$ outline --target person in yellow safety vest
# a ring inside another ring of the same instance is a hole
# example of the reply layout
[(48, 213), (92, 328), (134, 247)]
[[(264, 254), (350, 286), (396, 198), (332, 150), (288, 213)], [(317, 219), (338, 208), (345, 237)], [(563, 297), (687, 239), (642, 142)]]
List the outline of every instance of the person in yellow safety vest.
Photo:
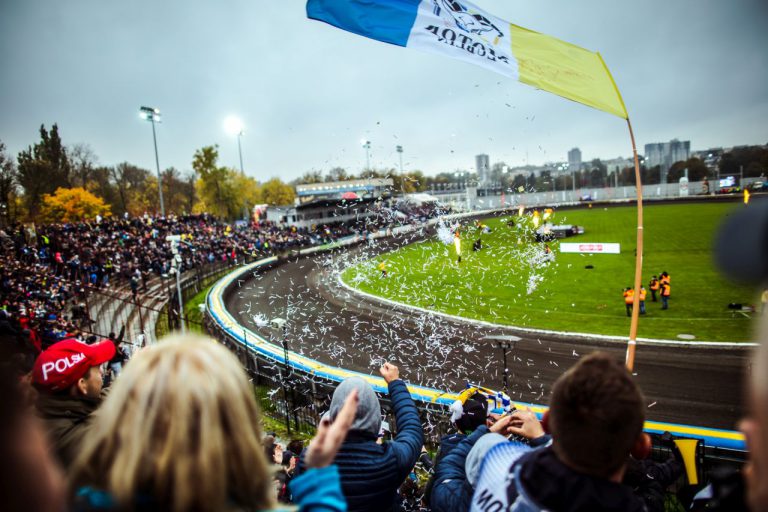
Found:
[(386, 263), (383, 260), (378, 266), (378, 267), (381, 272), (381, 276), (383, 277), (387, 277)]
[(662, 284), (666, 282), (668, 284), (670, 284), (671, 280), (669, 274), (665, 271), (660, 274), (660, 281)]
[(647, 294), (647, 293), (646, 289), (642, 286), (641, 286), (639, 294), (639, 314), (643, 315), (646, 314), (645, 302)]
[(669, 298), (671, 294), (671, 286), (668, 281), (661, 281), (661, 288), (662, 310), (668, 309)]
[(626, 308), (627, 317), (632, 315), (634, 296), (634, 291), (630, 286), (624, 289), (623, 295)]
[(652, 298), (652, 302), (657, 302), (656, 292), (660, 289), (660, 284), (658, 279), (656, 275), (653, 275), (649, 283), (649, 288), (651, 292)]

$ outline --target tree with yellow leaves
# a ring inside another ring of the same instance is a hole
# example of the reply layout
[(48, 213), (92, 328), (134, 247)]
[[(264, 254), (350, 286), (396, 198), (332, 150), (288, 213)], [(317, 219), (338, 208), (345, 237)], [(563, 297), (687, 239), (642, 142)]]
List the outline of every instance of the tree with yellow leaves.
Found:
[(71, 222), (94, 219), (97, 215), (107, 216), (111, 215), (110, 206), (105, 204), (101, 198), (82, 188), (57, 188), (54, 194), (44, 194), (42, 199), (43, 203), (40, 214), (42, 220), (48, 222)]

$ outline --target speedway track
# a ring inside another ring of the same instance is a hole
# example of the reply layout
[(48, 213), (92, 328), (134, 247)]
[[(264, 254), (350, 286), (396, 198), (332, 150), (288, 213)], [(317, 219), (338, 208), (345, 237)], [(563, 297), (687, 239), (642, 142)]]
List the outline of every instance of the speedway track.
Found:
[[(402, 376), (410, 383), (457, 391), (469, 380), (498, 389), (502, 387), (501, 351), (482, 337), (494, 334), (513, 334), (522, 338), (509, 353), (510, 394), (514, 400), (546, 405), (552, 383), (581, 356), (595, 350), (604, 350), (623, 360), (625, 344), (602, 340), (575, 339), (567, 335), (533, 334), (517, 331), (512, 328), (484, 326), (408, 310), (363, 297), (339, 285), (338, 273), (348, 265), (429, 235), (424, 231), (414, 237), (383, 241), (344, 251), (292, 258), (273, 268), (238, 280), (236, 290), (228, 296), (225, 306), (238, 323), (266, 337), (270, 334), (263, 321), (279, 316), (289, 319), (287, 335), (290, 350), (330, 365), (375, 375), (381, 362), (388, 359), (400, 367)], [(639, 344), (635, 364), (636, 377), (646, 396), (648, 420), (732, 430), (743, 413), (743, 380), (750, 353), (746, 348)]]

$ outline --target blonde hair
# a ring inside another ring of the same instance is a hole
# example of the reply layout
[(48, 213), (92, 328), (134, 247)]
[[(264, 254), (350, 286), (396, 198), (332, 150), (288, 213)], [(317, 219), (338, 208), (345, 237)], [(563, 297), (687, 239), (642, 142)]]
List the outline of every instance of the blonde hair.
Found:
[(239, 361), (225, 348), (206, 337), (175, 335), (139, 352), (127, 365), (98, 411), (71, 473), (70, 483), (73, 491), (85, 485), (111, 493), (120, 508), (133, 509), (138, 497), (148, 498), (165, 510), (260, 510), (274, 506), (272, 479), (261, 445), (260, 417), (251, 387)]

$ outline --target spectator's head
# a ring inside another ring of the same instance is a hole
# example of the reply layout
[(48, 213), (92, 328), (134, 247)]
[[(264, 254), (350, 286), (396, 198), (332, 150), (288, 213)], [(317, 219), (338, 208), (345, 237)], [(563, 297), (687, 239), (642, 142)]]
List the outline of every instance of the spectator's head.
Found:
[(289, 451), (298, 456), (300, 454), (301, 454), (304, 448), (304, 442), (299, 439), (294, 439), (288, 443), (287, 447), (288, 451)]
[(359, 377), (349, 377), (342, 382), (335, 390), (330, 404), (329, 415), (331, 421), (334, 421), (343, 406), (346, 399), (353, 390), (358, 390), (359, 403), (353, 424), (350, 429), (351, 432), (355, 432), (366, 436), (373, 440), (377, 438), (381, 425), (381, 409), (376, 395), (372, 387), (366, 381)]
[(115, 349), (113, 342), (107, 341), (91, 345), (87, 345), (73, 339), (67, 339), (54, 344), (38, 356), (33, 369), (33, 383), (39, 391), (51, 394), (66, 394), (96, 398), (100, 395), (102, 387), (102, 375), (100, 366), (114, 357)]
[(751, 413), (749, 417), (741, 422), (740, 428), (745, 435), (749, 451), (749, 462), (744, 471), (747, 488), (747, 496), (750, 507), (753, 511), (764, 510), (768, 508), (768, 315), (763, 319), (760, 340), (760, 345), (753, 356), (753, 366), (749, 400)]
[(566, 465), (580, 472), (604, 478), (614, 478), (624, 467), (628, 455), (635, 446), (645, 440), (642, 430), (644, 419), (644, 398), (626, 368), (606, 353), (594, 353), (583, 358), (556, 381), (553, 388), (548, 419), (548, 426), (554, 439), (553, 446), (558, 458)]
[(224, 347), (207, 338), (195, 336), (174, 336), (139, 352), (116, 381), (101, 407), (71, 472), (72, 491), (86, 485), (108, 492), (115, 500), (119, 509), (136, 509), (136, 500), (150, 498), (153, 508), (172, 511), (197, 510), (258, 510), (272, 508), (271, 482), (261, 443), (260, 417), (248, 379), (236, 358)]
[(488, 411), (488, 405), (486, 397), (480, 393), (475, 393), (463, 401), (457, 400), (451, 406), (451, 420), (460, 432), (467, 434), (471, 433), (479, 427), (486, 424)]

